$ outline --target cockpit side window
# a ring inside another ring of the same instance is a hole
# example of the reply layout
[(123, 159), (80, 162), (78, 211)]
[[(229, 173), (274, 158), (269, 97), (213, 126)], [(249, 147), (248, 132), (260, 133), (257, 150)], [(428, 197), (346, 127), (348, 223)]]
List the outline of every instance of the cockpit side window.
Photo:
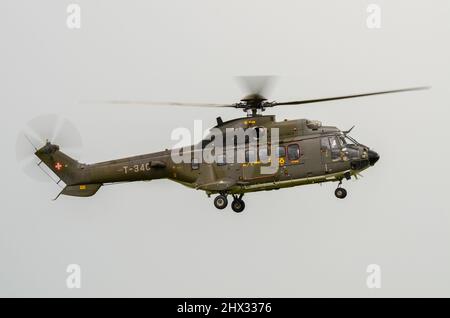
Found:
[(330, 146), (329, 139), (326, 137), (325, 137), (321, 139), (321, 148), (322, 152), (325, 152), (330, 150)]
[(327, 157), (329, 153), (330, 155), (331, 153), (331, 158), (332, 160), (336, 160), (340, 158), (341, 144), (337, 137), (335, 136), (331, 136), (329, 137), (323, 137), (321, 140), (321, 150)]
[(340, 156), (340, 146), (338, 141), (336, 137), (334, 136), (330, 137), (329, 136), (329, 141), (331, 148), (331, 156), (332, 160), (338, 159)]
[(334, 137), (329, 137), (330, 145), (331, 145), (331, 149), (338, 148), (339, 148), (339, 145), (336, 137), (332, 136)]

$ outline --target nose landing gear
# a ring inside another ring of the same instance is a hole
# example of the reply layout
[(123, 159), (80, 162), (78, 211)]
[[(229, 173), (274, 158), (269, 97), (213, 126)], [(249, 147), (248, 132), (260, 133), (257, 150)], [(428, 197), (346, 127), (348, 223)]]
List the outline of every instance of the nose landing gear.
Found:
[(335, 196), (340, 199), (344, 199), (347, 195), (347, 193), (346, 189), (340, 187), (335, 190)]
[(347, 193), (346, 189), (345, 189), (341, 187), (342, 181), (341, 179), (336, 190), (335, 191), (335, 196), (340, 199), (344, 199), (347, 195)]

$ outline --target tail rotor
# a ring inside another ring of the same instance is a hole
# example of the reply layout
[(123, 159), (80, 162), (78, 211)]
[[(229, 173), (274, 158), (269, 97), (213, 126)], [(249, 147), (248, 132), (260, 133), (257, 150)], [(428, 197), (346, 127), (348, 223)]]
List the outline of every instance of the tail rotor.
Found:
[(48, 114), (38, 116), (30, 120), (18, 134), (16, 144), (16, 159), (23, 173), (35, 181), (45, 182), (50, 180), (47, 171), (41, 171), (44, 167), (37, 165), (41, 162), (34, 154), (37, 150), (48, 142), (62, 145), (64, 149), (72, 153), (78, 153), (82, 146), (82, 138), (76, 126), (66, 118), (55, 114)]

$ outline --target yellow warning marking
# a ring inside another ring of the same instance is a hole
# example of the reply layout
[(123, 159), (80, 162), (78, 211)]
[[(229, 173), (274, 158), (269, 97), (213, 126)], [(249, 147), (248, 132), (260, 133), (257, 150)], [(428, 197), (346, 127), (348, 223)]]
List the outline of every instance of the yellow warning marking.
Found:
[(79, 188), (81, 190), (86, 190), (86, 185), (80, 185)]
[(285, 163), (285, 159), (283, 158), (279, 158), (279, 163), (280, 165), (284, 165)]

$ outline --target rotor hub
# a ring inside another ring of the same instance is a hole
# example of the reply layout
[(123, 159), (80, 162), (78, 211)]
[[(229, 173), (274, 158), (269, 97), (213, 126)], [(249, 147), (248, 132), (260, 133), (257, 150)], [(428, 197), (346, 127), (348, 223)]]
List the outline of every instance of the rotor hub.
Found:
[(250, 117), (260, 115), (262, 115), (262, 113), (265, 109), (265, 105), (268, 104), (267, 99), (263, 96), (259, 94), (255, 93), (246, 96), (241, 99), (240, 102), (235, 104), (235, 107), (243, 109), (243, 111), (247, 112), (247, 116)]

